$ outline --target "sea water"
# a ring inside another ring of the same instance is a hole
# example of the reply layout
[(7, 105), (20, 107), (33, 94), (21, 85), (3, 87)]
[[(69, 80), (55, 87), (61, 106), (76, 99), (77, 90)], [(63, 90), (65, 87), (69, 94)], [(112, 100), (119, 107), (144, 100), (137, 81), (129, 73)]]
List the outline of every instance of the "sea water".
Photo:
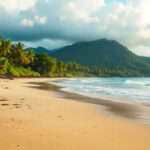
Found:
[(67, 79), (61, 80), (57, 82), (53, 82), (53, 84), (65, 87), (61, 90), (64, 90), (70, 92), (81, 94), (93, 97), (100, 97), (107, 100), (117, 101), (125, 103), (135, 103), (150, 106), (150, 78), (70, 78), (72, 79)]

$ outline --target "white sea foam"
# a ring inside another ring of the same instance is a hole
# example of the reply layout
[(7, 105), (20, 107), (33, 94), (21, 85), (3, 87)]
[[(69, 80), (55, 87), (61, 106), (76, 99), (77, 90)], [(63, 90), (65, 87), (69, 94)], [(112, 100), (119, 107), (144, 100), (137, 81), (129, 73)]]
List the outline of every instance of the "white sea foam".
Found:
[(127, 84), (131, 84), (138, 85), (146, 86), (150, 86), (150, 82), (146, 81), (138, 81), (132, 80), (128, 80), (123, 83)]
[(66, 88), (62, 90), (66, 90), (68, 91), (86, 95), (94, 97), (97, 97), (102, 96), (108, 98), (106, 99), (116, 100), (122, 102), (128, 102), (135, 103), (146, 104), (150, 105), (150, 78), (74, 78), (76, 79), (71, 79), (58, 82), (54, 82), (52, 83)]

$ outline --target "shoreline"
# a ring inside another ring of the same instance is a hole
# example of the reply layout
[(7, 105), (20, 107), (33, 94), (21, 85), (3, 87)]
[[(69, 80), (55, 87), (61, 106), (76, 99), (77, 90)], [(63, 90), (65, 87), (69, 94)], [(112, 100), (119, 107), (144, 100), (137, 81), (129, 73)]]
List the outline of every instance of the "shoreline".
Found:
[(115, 117), (119, 117), (123, 119), (125, 119), (139, 123), (150, 125), (150, 109), (149, 105), (145, 105), (130, 103), (128, 103), (116, 101), (111, 100), (106, 98), (105, 100), (104, 97), (92, 97), (76, 93), (61, 90), (61, 88), (60, 87), (59, 92), (63, 94), (62, 97), (70, 100), (71, 99), (77, 101), (79, 101), (92, 104), (96, 104), (100, 110), (101, 111), (106, 114)]
[[(150, 148), (150, 126), (134, 122), (131, 122), (125, 119), (122, 119), (103, 113), (103, 111), (99, 111), (96, 104), (91, 104), (72, 100), (71, 97), (62, 97), (62, 94), (58, 92), (50, 90), (50, 91), (38, 89), (33, 87), (38, 87), (38, 84), (42, 82), (43, 83), (53, 79), (46, 78), (48, 79), (26, 79), (4, 80), (0, 80), (0, 149), (7, 150), (15, 150), (19, 149), (24, 150), (42, 150), (40, 149), (49, 150), (49, 149), (56, 150), (84, 150), (82, 149), (91, 150), (120, 150), (142, 150), (140, 149), (149, 150)], [(28, 82), (36, 82), (37, 84), (32, 85)], [(73, 97), (76, 95), (72, 95)]]
[[(76, 93), (60, 90), (64, 88), (65, 87), (58, 86), (52, 83), (53, 81), (50, 83), (38, 83), (30, 82), (31, 86), (33, 84), (39, 85), (36, 88), (44, 90), (51, 90), (57, 92), (60, 97), (65, 99), (77, 101), (86, 103), (95, 104), (100, 107), (99, 109), (108, 115), (110, 115), (114, 117), (118, 117), (132, 121), (136, 121), (138, 123), (143, 123), (149, 125), (150, 125), (150, 108), (147, 106), (130, 103), (126, 103), (115, 101), (110, 100), (101, 98), (93, 97), (88, 96)], [(59, 80), (65, 80), (62, 78), (60, 79), (55, 79), (54, 77), (54, 83), (55, 81), (59, 82)], [(34, 85), (33, 88), (35, 88)]]

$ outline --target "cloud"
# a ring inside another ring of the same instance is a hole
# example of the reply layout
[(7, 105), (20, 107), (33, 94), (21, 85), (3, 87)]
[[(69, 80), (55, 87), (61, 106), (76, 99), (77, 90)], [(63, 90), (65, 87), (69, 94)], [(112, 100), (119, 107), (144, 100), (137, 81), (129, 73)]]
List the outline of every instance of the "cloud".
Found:
[(37, 16), (33, 17), (33, 19), (31, 19), (25, 18), (21, 19), (20, 24), (27, 27), (31, 27), (37, 24), (40, 25), (45, 25), (47, 22), (47, 18), (45, 14), (45, 16), (41, 16), (35, 15)]
[(11, 13), (17, 12), (24, 11), (31, 9), (35, 4), (37, 0), (29, 0), (27, 3), (27, 0), (0, 0), (0, 7), (6, 11), (6, 12)]
[(40, 46), (43, 45), (45, 45), (43, 46), (49, 50), (57, 49), (64, 46), (68, 45), (72, 44), (71, 43), (64, 40), (53, 40), (47, 39), (43, 39), (41, 40), (30, 42), (24, 42), (25, 45), (28, 45), (28, 47), (35, 47), (35, 48)]
[(31, 19), (23, 18), (20, 22), (23, 26), (27, 26), (31, 27), (35, 24), (34, 23)]
[(46, 15), (44, 16), (37, 16), (39, 15), (35, 16), (35, 22), (38, 24), (43, 25), (47, 23), (47, 16)]
[[(56, 47), (57, 42), (59, 47), (65, 44), (77, 42), (81, 41), (85, 41), (94, 40), (102, 38), (114, 39), (120, 42), (135, 52), (139, 54), (150, 56), (150, 16), (149, 18), (150, 10), (150, 0), (127, 0), (123, 2), (122, 1), (110, 0), (106, 2), (105, 0), (85, 0), (62, 0), (58, 1), (54, 0), (6, 0), (4, 1), (0, 0), (0, 33), (5, 37), (9, 37), (15, 41), (23, 41), (29, 44), (39, 46)], [(66, 41), (63, 44), (58, 41)], [(46, 40), (48, 42), (43, 42)]]

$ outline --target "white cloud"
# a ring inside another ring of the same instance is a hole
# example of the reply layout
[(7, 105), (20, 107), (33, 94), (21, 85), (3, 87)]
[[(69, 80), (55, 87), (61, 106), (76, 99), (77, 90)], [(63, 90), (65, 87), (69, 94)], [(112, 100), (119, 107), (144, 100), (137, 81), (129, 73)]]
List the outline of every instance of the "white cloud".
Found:
[(80, 21), (84, 23), (88, 23), (94, 19), (96, 18), (91, 16), (96, 12), (94, 11), (96, 11), (102, 7), (104, 6), (104, 1), (102, 0), (93, 0), (91, 4), (91, 0), (70, 0), (67, 2), (66, 3), (63, 8), (63, 13), (67, 16), (61, 16), (61, 20), (65, 21), (64, 20), (64, 17), (73, 21)]
[[(145, 55), (150, 55), (150, 17), (150, 0), (127, 0), (125, 3), (119, 2), (116, 0), (112, 0), (112, 2), (107, 3), (103, 0), (58, 0), (18, 0), (0, 0), (0, 18), (1, 22), (0, 27), (0, 32), (5, 35), (9, 36), (13, 39), (20, 39), (25, 41), (30, 40), (33, 44), (37, 39), (37, 41), (45, 39), (55, 40), (61, 45), (57, 40), (61, 39), (64, 41), (75, 42), (87, 40), (93, 40), (103, 38), (107, 38), (116, 40), (120, 42), (131, 49), (135, 52)], [(49, 44), (45, 44), (45, 41), (40, 44), (51, 45)], [(17, 32), (15, 29), (18, 28)], [(143, 53), (141, 52), (143, 48)], [(13, 33), (16, 32), (16, 34)]]
[(24, 18), (19, 22), (24, 26), (31, 27), (35, 24), (34, 23), (31, 19)]
[(25, 47), (36, 47), (34, 48), (38, 47), (42, 47), (40, 46), (44, 45), (44, 47), (50, 50), (56, 49), (64, 46), (72, 44), (73, 43), (68, 42), (64, 40), (59, 40), (47, 39), (43, 39), (41, 40), (30, 42), (25, 42), (23, 43), (27, 46)]
[(35, 22), (38, 24), (43, 25), (47, 23), (47, 16), (46, 15), (42, 16), (37, 16), (39, 15), (35, 16)]
[(11, 13), (16, 12), (25, 11), (31, 8), (33, 8), (33, 7), (36, 3), (37, 0), (27, 0), (29, 1), (25, 0), (0, 0), (0, 7), (1, 7), (7, 12)]
[(47, 22), (47, 17), (45, 16), (39, 16), (35, 15), (37, 16), (33, 17), (33, 19), (29, 19), (25, 18), (21, 19), (20, 24), (27, 27), (31, 27), (37, 24), (41, 25), (45, 25)]
[(91, 13), (99, 9), (105, 5), (104, 0), (92, 0), (92, 3), (91, 0), (81, 0), (83, 1), (79, 0), (68, 0), (65, 5), (67, 7), (69, 6), (67, 6), (68, 4), (71, 8), (71, 6), (74, 6), (78, 9), (75, 11), (81, 10), (85, 12)]

